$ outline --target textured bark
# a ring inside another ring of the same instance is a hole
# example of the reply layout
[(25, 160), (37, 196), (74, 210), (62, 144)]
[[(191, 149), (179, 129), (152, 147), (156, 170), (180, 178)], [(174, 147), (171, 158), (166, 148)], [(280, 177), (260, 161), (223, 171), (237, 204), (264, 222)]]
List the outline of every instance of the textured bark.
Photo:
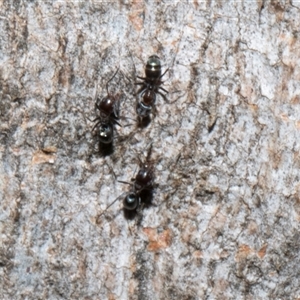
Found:
[[(300, 80), (299, 1), (264, 1), (228, 2), (223, 1), (165, 2), (140, 1), (111, 3), (99, 1), (56, 1), (50, 2), (0, 1), (0, 95), (1, 99), (0, 186), (1, 203), (0, 212), (1, 239), (0, 256), (0, 299), (300, 299), (300, 237), (299, 232), (300, 210), (299, 160), (300, 146)], [(134, 76), (143, 76), (146, 59), (155, 52), (160, 56), (164, 69), (171, 68), (163, 85), (169, 92), (167, 99), (157, 96), (156, 112), (148, 126), (140, 128), (136, 125)], [(151, 160), (155, 171), (156, 186), (152, 205), (145, 207), (130, 220), (122, 211), (122, 201), (118, 201), (99, 217), (108, 205), (131, 187), (118, 181), (130, 181), (135, 174), (140, 159), (144, 160), (151, 142), (152, 146)], [(121, 128), (117, 127), (113, 152), (105, 156), (95, 150), (98, 145), (91, 120), (97, 116), (94, 106), (96, 96), (106, 96), (105, 84), (119, 66), (120, 71), (109, 85), (109, 91), (118, 96), (121, 102)]]

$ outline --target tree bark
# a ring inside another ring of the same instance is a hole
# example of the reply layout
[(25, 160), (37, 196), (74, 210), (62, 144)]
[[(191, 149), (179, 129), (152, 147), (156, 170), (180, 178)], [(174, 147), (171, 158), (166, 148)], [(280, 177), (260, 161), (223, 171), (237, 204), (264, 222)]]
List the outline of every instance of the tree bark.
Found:
[[(299, 223), (300, 218), (299, 177), (300, 130), (299, 39), (299, 1), (248, 1), (231, 3), (220, 1), (169, 2), (135, 1), (115, 2), (93, 1), (86, 2), (0, 1), (0, 156), (1, 205), (0, 210), (1, 241), (0, 254), (0, 299), (278, 299), (300, 299), (300, 246)], [(163, 77), (163, 88), (170, 92), (164, 97), (158, 93), (150, 122), (143, 127), (137, 124), (136, 103), (142, 99), (138, 95), (137, 76), (143, 77), (146, 61), (151, 54), (158, 54), (162, 63), (162, 71), (169, 70)], [(114, 124), (115, 136), (111, 149), (99, 144), (98, 131), (92, 129), (99, 112), (95, 107), (95, 101), (107, 95), (106, 84), (119, 67), (119, 72), (108, 84), (108, 92), (120, 102), (120, 127)], [(135, 214), (128, 215), (122, 208), (124, 196), (131, 189), (138, 170), (144, 163), (151, 167), (155, 175), (151, 205), (141, 205)], [(106, 210), (107, 206), (118, 198), (116, 202)]]

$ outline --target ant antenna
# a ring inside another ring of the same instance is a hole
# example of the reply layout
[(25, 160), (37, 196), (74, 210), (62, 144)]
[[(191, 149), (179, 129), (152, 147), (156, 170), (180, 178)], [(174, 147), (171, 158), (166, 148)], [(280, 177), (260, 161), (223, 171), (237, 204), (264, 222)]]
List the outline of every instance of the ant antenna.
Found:
[(107, 81), (106, 85), (107, 95), (109, 95), (108, 87), (108, 83), (113, 80), (113, 79), (116, 75), (120, 68), (119, 66), (116, 71), (112, 77)]
[(121, 196), (123, 196), (123, 194), (120, 196), (118, 197), (106, 207), (104, 211), (99, 215), (98, 214), (97, 220), (99, 220), (102, 215), (105, 214), (108, 209), (116, 202), (121, 198)]
[(131, 185), (132, 186), (134, 184), (124, 181), (118, 180), (118, 182), (125, 184)]

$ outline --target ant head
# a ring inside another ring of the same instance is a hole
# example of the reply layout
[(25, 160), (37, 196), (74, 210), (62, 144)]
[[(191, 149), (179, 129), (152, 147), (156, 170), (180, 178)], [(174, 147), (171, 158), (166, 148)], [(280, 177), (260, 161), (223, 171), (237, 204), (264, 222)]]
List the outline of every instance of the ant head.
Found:
[(130, 192), (131, 193), (127, 194), (123, 201), (123, 205), (126, 210), (135, 210), (138, 206), (140, 202), (140, 197), (136, 194), (138, 193)]
[(103, 99), (98, 98), (96, 104), (96, 108), (102, 113), (108, 116), (112, 114), (114, 111), (115, 102), (116, 102), (115, 98), (111, 95), (107, 95), (106, 97), (102, 98)]
[(136, 183), (142, 186), (146, 186), (152, 184), (153, 178), (153, 166), (148, 164), (144, 164), (140, 169), (138, 172), (138, 174), (136, 176)]
[(106, 144), (110, 144), (112, 142), (113, 138), (113, 126), (112, 124), (108, 122), (109, 123), (101, 123), (99, 127), (99, 139), (101, 143)]

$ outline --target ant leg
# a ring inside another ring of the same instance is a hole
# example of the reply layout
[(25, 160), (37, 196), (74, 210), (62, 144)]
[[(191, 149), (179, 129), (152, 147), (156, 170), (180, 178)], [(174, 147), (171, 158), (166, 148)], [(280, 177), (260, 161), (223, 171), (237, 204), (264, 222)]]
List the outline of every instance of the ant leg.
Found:
[(136, 96), (143, 94), (148, 88), (148, 86), (144, 84), (143, 85), (140, 89), (139, 89), (135, 95)]
[(158, 94), (160, 94), (164, 100), (165, 101), (169, 104), (170, 104), (170, 102), (166, 96), (166, 95), (158, 91)]
[(144, 203), (141, 203), (140, 197), (139, 199), (136, 211), (138, 215), (139, 214), (140, 214), (144, 207)]
[(156, 105), (152, 105), (152, 106), (151, 110), (153, 118), (151, 119), (155, 119), (157, 115), (159, 115), (158, 109), (157, 109)]
[(128, 193), (126, 192), (124, 193), (123, 193), (109, 204), (104, 210), (104, 211), (97, 216), (97, 222), (103, 214), (105, 214), (108, 209), (115, 203), (119, 200), (120, 200)]
[(100, 119), (100, 117), (99, 116), (92, 120), (88, 117), (86, 115), (86, 117), (90, 122), (94, 122), (98, 119)]
[(122, 126), (117, 120), (113, 120), (113, 124), (114, 123), (120, 127), (122, 127)]
[(160, 79), (170, 70), (168, 69), (170, 68), (166, 69), (164, 73), (161, 75), (160, 75), (159, 79)]
[(118, 180), (118, 182), (125, 184), (131, 185), (133, 184), (125, 181), (122, 181)]
[[(100, 111), (101, 111), (100, 104), (98, 102), (98, 98), (96, 104), (95, 102), (95, 107)], [(101, 101), (101, 100), (100, 99), (100, 101)]]
[(167, 90), (160, 86), (160, 87), (157, 88), (160, 89), (164, 91), (165, 93), (169, 93)]
[(131, 81), (129, 77), (121, 70), (120, 72), (124, 78), (125, 77), (131, 84)]
[(103, 121), (101, 120), (100, 120), (93, 126), (92, 131), (94, 131), (97, 126)]

